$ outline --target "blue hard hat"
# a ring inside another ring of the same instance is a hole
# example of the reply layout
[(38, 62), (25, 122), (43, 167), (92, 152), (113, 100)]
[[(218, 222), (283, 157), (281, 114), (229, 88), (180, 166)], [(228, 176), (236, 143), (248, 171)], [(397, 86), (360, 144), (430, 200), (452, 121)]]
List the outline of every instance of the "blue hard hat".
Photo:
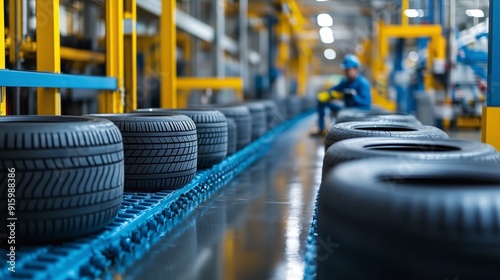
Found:
[(360, 66), (360, 62), (357, 56), (356, 56), (352, 54), (349, 54), (345, 56), (342, 65), (341, 65), (343, 69), (359, 68)]

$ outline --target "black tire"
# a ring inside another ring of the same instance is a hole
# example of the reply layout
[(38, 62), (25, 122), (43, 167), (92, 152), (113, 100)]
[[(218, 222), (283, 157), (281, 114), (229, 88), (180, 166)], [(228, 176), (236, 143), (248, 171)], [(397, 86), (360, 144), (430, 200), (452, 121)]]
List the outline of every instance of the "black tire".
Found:
[(500, 165), (500, 155), (492, 146), (478, 142), (448, 139), (446, 140), (412, 139), (390, 138), (355, 138), (337, 142), (328, 149), (324, 158), (323, 167), (323, 178), (337, 166), (342, 163), (350, 161), (376, 157), (391, 158), (398, 158), (402, 163), (412, 160), (439, 161), (470, 162), (486, 162)]
[[(453, 162), (443, 163), (415, 161), (402, 164), (399, 160), (372, 159), (352, 162), (341, 165), (332, 172), (320, 188), (318, 210), (318, 254), (317, 279), (497, 279), (500, 274), (498, 263), (500, 256), (500, 241), (498, 237), (500, 205), (500, 174), (497, 166)], [(337, 248), (333, 248), (332, 244), (338, 244)]]
[(215, 110), (197, 109), (140, 109), (135, 112), (144, 113), (151, 112), (155, 113), (178, 114), (187, 116), (193, 120), (196, 125), (198, 144), (198, 169), (204, 169), (209, 168), (216, 164), (221, 162), (227, 156), (228, 138), (228, 131), (226, 117), (220, 112)]
[(98, 114), (92, 116), (108, 119), (115, 123), (122, 133), (125, 155), (125, 191), (152, 191), (178, 189), (193, 179), (197, 170), (197, 140), (195, 123), (189, 117), (181, 115), (167, 115), (163, 114), (155, 115), (147, 113), (134, 113), (130, 114)]
[(265, 105), (261, 103), (254, 102), (244, 104), (248, 107), (251, 114), (252, 122), (252, 138), (251, 136), (252, 141), (253, 141), (259, 138), (263, 135), (264, 135), (267, 130), (268, 126), (267, 121), (267, 114)]
[(251, 143), (252, 135), (252, 120), (250, 111), (248, 107), (243, 105), (239, 105), (225, 106), (221, 105), (217, 106), (213, 105), (209, 105), (208, 108), (219, 110), (221, 112), (227, 117), (225, 118), (230, 118), (234, 120), (237, 126), (237, 133), (238, 137), (237, 146), (237, 150), (241, 150), (246, 146)]
[(302, 111), (302, 102), (300, 97), (298, 96), (289, 96), (286, 100), (286, 115), (288, 119), (291, 119), (295, 117), (301, 113)]
[(373, 137), (385, 137), (406, 138), (429, 139), (447, 139), (448, 135), (437, 127), (409, 124), (379, 122), (373, 121), (375, 122), (351, 122), (335, 124), (330, 127), (325, 138), (325, 152), (332, 145), (339, 141), (352, 138)]
[[(83, 236), (97, 231), (114, 219), (120, 207), (124, 188), (124, 157), (122, 137), (118, 128), (108, 120), (86, 117), (56, 116), (9, 116), (0, 118), (0, 206), (2, 210), (0, 215), (2, 223), (0, 233), (6, 237), (11, 233), (7, 231), (7, 205), (9, 196), (8, 179), (15, 175), (15, 192), (16, 243), (41, 244), (64, 241)], [(9, 168), (15, 168), (14, 175), (9, 175)]]
[(267, 120), (266, 118), (267, 125), (267, 129), (269, 130), (275, 127), (279, 122), (279, 114), (276, 102), (269, 100), (261, 100), (263, 101), (258, 101), (255, 103), (259, 103), (264, 105), (266, 110), (266, 114)]
[(228, 130), (228, 143), (227, 154), (230, 155), (236, 153), (237, 149), (237, 143), (238, 139), (237, 128), (236, 122), (231, 118), (226, 118)]
[(407, 123), (412, 124), (421, 125), (420, 121), (418, 121), (416, 117), (410, 114), (398, 113), (393, 113), (381, 111), (371, 110), (373, 111), (351, 110), (341, 110), (337, 116), (336, 123), (352, 122), (367, 121), (383, 121), (399, 123)]

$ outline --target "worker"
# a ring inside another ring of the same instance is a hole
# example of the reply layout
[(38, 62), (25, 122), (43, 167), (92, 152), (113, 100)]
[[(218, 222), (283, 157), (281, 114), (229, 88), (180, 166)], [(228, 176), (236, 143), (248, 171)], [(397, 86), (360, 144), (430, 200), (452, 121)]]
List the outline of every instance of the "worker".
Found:
[(317, 96), (318, 102), (318, 131), (310, 134), (313, 136), (322, 136), (326, 135), (325, 122), (325, 113), (327, 107), (333, 112), (336, 113), (344, 107), (331, 102), (335, 94), (342, 93), (345, 108), (354, 108), (364, 110), (371, 110), (371, 87), (369, 81), (359, 73), (360, 63), (359, 59), (355, 55), (347, 54), (341, 66), (344, 70), (345, 78), (337, 85), (332, 87), (326, 91), (318, 94)]

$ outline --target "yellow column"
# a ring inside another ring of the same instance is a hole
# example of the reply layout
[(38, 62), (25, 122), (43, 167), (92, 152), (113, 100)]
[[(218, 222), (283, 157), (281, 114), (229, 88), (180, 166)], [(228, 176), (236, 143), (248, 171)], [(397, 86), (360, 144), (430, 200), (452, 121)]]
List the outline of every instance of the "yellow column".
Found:
[(161, 52), (160, 69), (160, 79), (161, 83), (160, 94), (160, 106), (163, 108), (177, 108), (177, 89), (176, 82), (177, 84), (176, 54), (176, 30), (175, 19), (176, 1), (170, 0), (162, 0), (162, 11), (160, 19), (160, 48)]
[[(5, 116), (6, 114), (6, 94), (5, 87), (1, 87), (0, 90), (0, 116)], [(4, 21), (4, 1), (0, 1), (0, 38), (5, 38)], [(5, 40), (1, 39), (3, 40), (0, 40), (0, 69), (5, 69)]]
[(500, 130), (498, 130), (498, 121), (500, 118), (500, 107), (483, 107), (482, 116), (482, 142), (487, 143), (491, 145), (495, 148), (500, 151)]
[(124, 57), (125, 97), (125, 112), (131, 112), (137, 109), (137, 40), (136, 27), (137, 11), (136, 0), (125, 0), (125, 21), (126, 25), (125, 27), (126, 33), (124, 39)]
[(123, 1), (106, 1), (106, 64), (107, 76), (117, 78), (118, 89), (114, 91), (106, 91), (104, 94), (104, 98), (100, 98), (99, 101), (104, 100), (104, 106), (99, 106), (100, 109), (106, 111), (100, 113), (123, 113), (124, 109), (124, 63), (124, 50), (123, 21)]
[[(37, 37), (37, 70), (44, 72), (60, 73), (60, 44), (59, 9), (59, 0), (36, 0), (37, 27), (36, 31)], [(40, 115), (60, 115), (60, 94), (57, 89), (51, 88), (37, 88), (37, 113)]]
[(306, 94), (307, 89), (307, 85), (308, 69), (309, 65), (308, 60), (309, 62), (309, 57), (307, 54), (303, 53), (299, 53), (298, 62), (298, 94), (302, 96)]
[(289, 49), (290, 35), (289, 31), (288, 20), (285, 14), (281, 14), (279, 17), (279, 21), (278, 25), (276, 29), (277, 34), (280, 39), (279, 43), (278, 48), (277, 67), (281, 69), (285, 68), (289, 59)]
[(409, 23), (409, 19), (404, 13), (405, 10), (409, 9), (409, 0), (402, 0), (401, 15), (402, 24), (403, 26), (407, 26)]

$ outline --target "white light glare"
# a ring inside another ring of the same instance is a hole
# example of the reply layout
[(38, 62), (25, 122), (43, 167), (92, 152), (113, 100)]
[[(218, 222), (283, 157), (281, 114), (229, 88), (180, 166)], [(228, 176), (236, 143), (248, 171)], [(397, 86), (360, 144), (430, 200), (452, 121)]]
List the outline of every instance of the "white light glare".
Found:
[(329, 60), (333, 60), (335, 59), (337, 55), (335, 51), (336, 50), (330, 49), (326, 49), (324, 52), (324, 54), (325, 58)]
[(417, 9), (408, 9), (404, 11), (405, 16), (407, 16), (409, 18), (415, 18), (419, 16), (419, 13)]
[(334, 38), (332, 29), (328, 27), (322, 27), (319, 32), (321, 41), (326, 44), (329, 44), (334, 42)]
[(333, 21), (332, 17), (328, 14), (322, 13), (324, 14), (319, 14), (317, 17), (317, 22), (319, 26), (324, 27), (328, 27), (333, 25)]
[(404, 11), (405, 16), (409, 17), (407, 18), (411, 18), (424, 17), (425, 15), (425, 11), (421, 9), (408, 9)]
[(411, 51), (408, 56), (408, 57), (411, 61), (416, 62), (419, 60), (419, 54), (415, 51)]
[(479, 9), (467, 9), (465, 12), (467, 16), (471, 17), (482, 18), (485, 16), (483, 11)]

